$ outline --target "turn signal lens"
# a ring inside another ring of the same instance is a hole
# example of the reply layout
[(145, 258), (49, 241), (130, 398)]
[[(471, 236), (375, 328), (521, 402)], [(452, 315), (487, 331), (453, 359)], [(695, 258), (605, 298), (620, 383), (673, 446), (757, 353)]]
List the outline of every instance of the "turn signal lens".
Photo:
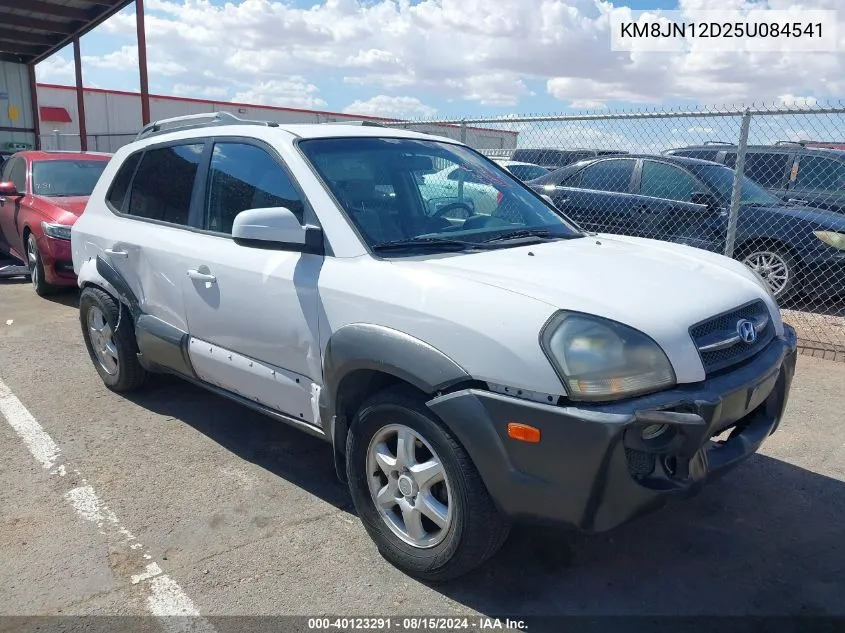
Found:
[(513, 439), (530, 443), (536, 443), (540, 442), (541, 436), (540, 430), (531, 426), (519, 423), (512, 423), (507, 424), (508, 436)]

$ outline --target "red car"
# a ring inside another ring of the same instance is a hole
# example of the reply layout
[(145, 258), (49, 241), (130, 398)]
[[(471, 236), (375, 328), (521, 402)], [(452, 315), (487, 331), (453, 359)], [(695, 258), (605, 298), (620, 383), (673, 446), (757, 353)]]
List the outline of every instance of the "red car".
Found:
[(0, 252), (5, 252), (27, 263), (35, 291), (43, 297), (60, 287), (77, 285), (71, 258), (70, 229), (84, 209), (91, 192), (110, 159), (111, 154), (80, 152), (20, 151), (4, 162), (0, 179)]

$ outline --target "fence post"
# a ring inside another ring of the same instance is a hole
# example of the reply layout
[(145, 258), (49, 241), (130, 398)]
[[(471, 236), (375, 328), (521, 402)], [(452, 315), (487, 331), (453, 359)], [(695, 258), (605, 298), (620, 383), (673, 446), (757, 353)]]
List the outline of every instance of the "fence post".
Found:
[(58, 129), (54, 129), (53, 134), (54, 132), (54, 137), (55, 149), (60, 151), (61, 147), (61, 142), (60, 133)]
[[(464, 176), (460, 172), (458, 182), (458, 200), (463, 202), (464, 196)], [(462, 143), (466, 143), (467, 136), (467, 132), (466, 121), (462, 119), (460, 126), (460, 140)]]
[(724, 254), (729, 257), (733, 257), (740, 204), (744, 167), (750, 123), (752, 116), (750, 111), (747, 107), (742, 117), (735, 168), (726, 237), (726, 241)]

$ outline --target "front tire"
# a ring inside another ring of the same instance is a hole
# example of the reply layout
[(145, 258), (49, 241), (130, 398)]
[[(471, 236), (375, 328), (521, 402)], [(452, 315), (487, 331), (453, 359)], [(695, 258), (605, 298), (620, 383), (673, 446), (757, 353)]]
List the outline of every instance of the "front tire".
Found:
[(35, 291), (39, 296), (44, 297), (55, 293), (58, 289), (58, 287), (46, 281), (45, 271), (42, 258), (34, 234), (29, 233), (26, 242), (27, 260), (32, 284)]
[(126, 392), (138, 389), (146, 382), (148, 373), (140, 364), (137, 358), (138, 351), (131, 320), (127, 310), (108, 294), (99, 288), (87, 287), (80, 294), (80, 322), (85, 343), (92, 361), (105, 385), (114, 392)]
[(798, 289), (798, 264), (794, 257), (783, 247), (775, 245), (770, 246), (762, 245), (749, 247), (742, 255), (742, 262), (761, 276), (769, 286), (776, 299), (780, 303), (794, 296)]
[(359, 517), (384, 558), (404, 572), (421, 580), (442, 581), (463, 575), (489, 558), (498, 551), (509, 533), (509, 523), (495, 506), (471, 459), (459, 442), (427, 408), (421, 395), (413, 389), (403, 386), (389, 388), (377, 394), (364, 403), (354, 420), (347, 438), (347, 476), (352, 497)]

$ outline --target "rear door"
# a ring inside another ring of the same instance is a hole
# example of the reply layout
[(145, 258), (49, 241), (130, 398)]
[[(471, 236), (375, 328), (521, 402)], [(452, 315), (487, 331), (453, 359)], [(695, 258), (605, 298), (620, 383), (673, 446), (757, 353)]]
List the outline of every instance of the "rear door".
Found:
[(632, 213), (637, 198), (630, 193), (637, 159), (607, 159), (592, 163), (569, 177), (554, 190), (546, 193), (551, 196), (555, 205), (583, 228), (591, 231), (633, 235)]
[(845, 212), (845, 160), (841, 159), (805, 154), (799, 154), (794, 180), (790, 184), (787, 198), (792, 202), (839, 212)]
[(204, 149), (203, 140), (187, 140), (174, 143), (151, 146), (128, 157), (119, 170), (107, 195), (107, 204), (114, 214), (104, 214), (96, 235), (84, 238), (95, 241), (101, 255), (120, 275), (138, 299), (142, 313), (182, 332), (187, 332), (182, 293), (182, 279), (185, 273), (184, 245), (191, 235), (189, 220), (197, 173)]
[(696, 194), (708, 193), (709, 189), (695, 177), (680, 166), (645, 158), (642, 163), (637, 200), (635, 207), (635, 235), (650, 238), (681, 243), (709, 250), (718, 250), (722, 239), (721, 227), (724, 221), (724, 213), (722, 209), (709, 208), (705, 205), (693, 203)]

